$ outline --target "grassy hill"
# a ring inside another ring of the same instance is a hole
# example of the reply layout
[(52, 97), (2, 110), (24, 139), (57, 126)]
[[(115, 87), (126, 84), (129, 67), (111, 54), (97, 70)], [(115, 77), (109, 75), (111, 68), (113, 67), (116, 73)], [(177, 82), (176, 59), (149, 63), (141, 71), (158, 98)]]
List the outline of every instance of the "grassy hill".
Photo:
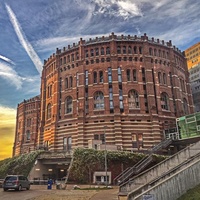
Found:
[(24, 154), (19, 156), (16, 156), (12, 158), (8, 158), (0, 161), (0, 179), (2, 179), (8, 174), (21, 174), (27, 176), (28, 176), (29, 173), (37, 157), (41, 152), (42, 151), (36, 151), (28, 154)]

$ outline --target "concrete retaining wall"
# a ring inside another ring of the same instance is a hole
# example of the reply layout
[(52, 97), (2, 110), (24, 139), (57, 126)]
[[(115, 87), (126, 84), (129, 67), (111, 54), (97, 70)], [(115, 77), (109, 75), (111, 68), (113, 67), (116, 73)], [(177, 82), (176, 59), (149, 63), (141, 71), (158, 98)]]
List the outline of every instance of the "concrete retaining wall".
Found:
[(161, 182), (150, 189), (145, 191), (145, 192), (134, 198), (130, 194), (127, 199), (130, 200), (143, 200), (143, 195), (148, 194), (149, 194), (153, 195), (154, 199), (157, 200), (176, 200), (188, 190), (200, 184), (200, 160), (197, 161), (178, 172), (176, 173), (172, 176)]
[(124, 185), (120, 186), (119, 193), (128, 193), (136, 189), (158, 177), (169, 170), (173, 168), (179, 164), (183, 162), (192, 156), (193, 156), (199, 153), (199, 151), (200, 141), (194, 144), (193, 144), (177, 153), (169, 158), (165, 160), (153, 167), (147, 170), (135, 177), (131, 181), (131, 179), (127, 182)]

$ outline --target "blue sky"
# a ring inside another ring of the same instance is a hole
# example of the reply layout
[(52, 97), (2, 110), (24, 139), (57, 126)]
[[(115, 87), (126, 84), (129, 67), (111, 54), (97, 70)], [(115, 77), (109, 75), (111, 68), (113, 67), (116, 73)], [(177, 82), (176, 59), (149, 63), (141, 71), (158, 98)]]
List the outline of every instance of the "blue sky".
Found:
[(94, 38), (97, 36), (108, 35), (112, 32), (121, 35), (143, 35), (145, 32), (150, 37), (158, 38), (167, 41), (172, 40), (173, 44), (183, 51), (184, 50), (195, 43), (200, 41), (200, 14), (199, 10), (200, 4), (199, 0), (97, 0), (4, 0), (0, 0), (0, 113), (5, 115), (8, 110), (9, 128), (12, 123), (12, 129), (4, 128), (6, 131), (1, 131), (1, 123), (0, 126), (0, 135), (13, 135), (15, 118), (11, 121), (10, 113), (13, 111), (13, 117), (15, 115), (17, 104), (23, 101), (23, 99), (27, 99), (39, 94), (40, 90), (40, 75), (44, 59), (46, 59), (55, 51), (57, 47), (61, 48), (78, 41), (82, 37), (83, 39)]

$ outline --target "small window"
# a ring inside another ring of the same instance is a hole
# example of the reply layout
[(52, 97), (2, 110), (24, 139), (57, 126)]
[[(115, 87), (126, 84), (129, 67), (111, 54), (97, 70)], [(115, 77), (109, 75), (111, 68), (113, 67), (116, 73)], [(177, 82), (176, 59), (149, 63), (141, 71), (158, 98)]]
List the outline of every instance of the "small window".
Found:
[(104, 109), (104, 96), (102, 92), (99, 91), (95, 93), (94, 96), (94, 109), (96, 110), (100, 109)]
[(72, 104), (73, 106), (72, 101), (72, 97), (68, 96), (65, 101), (65, 113), (67, 114), (72, 112)]

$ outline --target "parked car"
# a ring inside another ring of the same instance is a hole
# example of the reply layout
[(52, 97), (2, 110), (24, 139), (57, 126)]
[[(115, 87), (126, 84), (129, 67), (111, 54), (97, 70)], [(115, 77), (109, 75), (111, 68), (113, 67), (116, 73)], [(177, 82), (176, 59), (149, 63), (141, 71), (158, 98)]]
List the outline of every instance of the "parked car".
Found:
[(28, 191), (30, 188), (30, 183), (28, 179), (26, 179), (28, 178), (22, 175), (7, 175), (4, 180), (3, 182), (3, 186), (2, 184), (4, 191), (7, 191), (9, 189), (22, 190), (22, 188), (26, 188)]

